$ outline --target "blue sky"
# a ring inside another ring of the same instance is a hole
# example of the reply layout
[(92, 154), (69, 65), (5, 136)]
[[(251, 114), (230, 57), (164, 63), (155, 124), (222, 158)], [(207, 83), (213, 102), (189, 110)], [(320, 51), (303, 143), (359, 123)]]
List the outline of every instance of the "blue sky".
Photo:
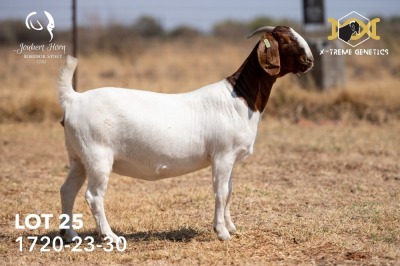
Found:
[[(244, 1), (230, 0), (203, 0), (199, 1), (183, 0), (116, 0), (112, 1), (106, 0), (78, 0), (78, 23), (82, 25), (106, 25), (112, 22), (131, 24), (139, 17), (143, 15), (149, 15), (158, 19), (167, 30), (183, 24), (192, 26), (204, 31), (209, 31), (215, 23), (227, 19), (247, 21), (257, 16), (268, 16), (276, 18), (286, 18), (302, 21), (302, 0), (277, 0), (271, 1), (249, 0)], [(2, 0), (0, 4), (0, 20), (12, 18), (25, 20), (26, 15), (33, 11), (41, 12), (45, 10), (51, 13), (55, 20), (56, 27), (63, 28), (70, 26), (71, 14), (71, 1), (39, 0), (32, 1), (28, 0)], [(326, 17), (339, 18), (354, 10), (366, 16), (387, 16), (400, 15), (400, 0), (325, 0), (325, 7)]]

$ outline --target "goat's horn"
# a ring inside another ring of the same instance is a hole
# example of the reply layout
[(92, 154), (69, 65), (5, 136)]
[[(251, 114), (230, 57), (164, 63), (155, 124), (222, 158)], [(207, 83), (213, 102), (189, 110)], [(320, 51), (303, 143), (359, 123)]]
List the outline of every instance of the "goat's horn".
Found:
[(276, 27), (270, 26), (263, 26), (265, 27), (261, 27), (255, 30), (252, 34), (247, 37), (248, 38), (250, 38), (256, 34), (260, 32), (270, 32)]

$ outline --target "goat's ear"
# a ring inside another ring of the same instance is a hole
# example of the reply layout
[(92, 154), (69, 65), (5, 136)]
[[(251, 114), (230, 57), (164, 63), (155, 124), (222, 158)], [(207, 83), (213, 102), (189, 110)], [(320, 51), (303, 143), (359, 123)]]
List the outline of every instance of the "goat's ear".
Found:
[(258, 60), (261, 67), (271, 76), (278, 75), (280, 71), (280, 60), (278, 43), (275, 39), (271, 33), (265, 33), (262, 37), (257, 50), (258, 56)]

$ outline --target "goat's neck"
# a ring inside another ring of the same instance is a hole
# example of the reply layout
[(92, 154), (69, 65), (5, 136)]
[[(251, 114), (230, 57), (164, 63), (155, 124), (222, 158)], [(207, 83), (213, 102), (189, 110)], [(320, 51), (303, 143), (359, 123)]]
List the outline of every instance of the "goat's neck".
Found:
[(262, 113), (264, 110), (269, 98), (272, 86), (276, 82), (276, 77), (270, 75), (263, 70), (258, 61), (257, 52), (257, 44), (256, 46), (246, 60), (238, 70), (231, 76), (227, 77), (227, 81), (232, 85), (234, 93), (245, 101), (249, 109), (254, 112), (258, 112)]

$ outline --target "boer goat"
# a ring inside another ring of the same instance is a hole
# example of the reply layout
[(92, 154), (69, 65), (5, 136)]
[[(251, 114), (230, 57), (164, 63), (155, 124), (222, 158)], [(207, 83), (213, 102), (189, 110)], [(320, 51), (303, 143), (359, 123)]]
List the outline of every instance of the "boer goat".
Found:
[[(62, 213), (71, 216), (76, 195), (87, 177), (88, 184), (85, 196), (94, 218), (99, 235), (111, 237), (115, 242), (118, 238), (111, 229), (104, 212), (104, 199), (110, 172), (151, 181), (183, 175), (210, 166), (212, 167), (212, 177), (215, 201), (214, 229), (220, 240), (227, 240), (236, 229), (231, 219), (229, 207), (231, 202), (232, 184), (232, 170), (236, 162), (252, 154), (258, 126), (268, 100), (272, 86), (278, 78), (290, 73), (308, 72), (313, 66), (313, 56), (305, 40), (291, 28), (284, 26), (271, 27), (267, 26), (256, 30), (253, 35), (262, 31), (263, 35), (241, 67), (232, 75), (223, 80), (188, 93), (167, 94), (119, 88), (101, 88), (79, 93), (74, 91), (71, 82), (78, 60), (69, 56), (61, 73), (58, 87), (59, 101), (64, 113), (63, 122), (70, 166), (69, 174), (61, 189)], [(66, 241), (70, 241), (78, 234), (73, 230), (71, 220), (66, 224), (69, 228), (60, 232)]]
[(347, 42), (349, 41), (351, 37), (355, 34), (359, 34), (360, 32), (360, 26), (358, 22), (354, 21), (351, 22), (345, 26), (339, 28), (339, 38)]

